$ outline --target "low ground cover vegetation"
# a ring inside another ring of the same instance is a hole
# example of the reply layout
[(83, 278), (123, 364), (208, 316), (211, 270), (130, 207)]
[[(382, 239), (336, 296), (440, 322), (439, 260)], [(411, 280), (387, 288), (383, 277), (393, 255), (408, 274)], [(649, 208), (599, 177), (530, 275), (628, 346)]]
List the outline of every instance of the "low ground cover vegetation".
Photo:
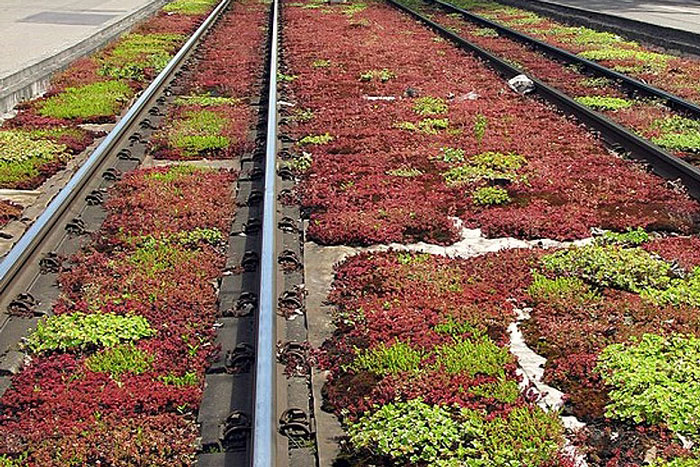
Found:
[(1, 402), (0, 426), (3, 461), (32, 465), (131, 465), (138, 462), (150, 465), (190, 465), (195, 451), (197, 409), (201, 399), (204, 372), (215, 353), (213, 324), (217, 314), (215, 281), (221, 274), (225, 259), (222, 248), (223, 235), (232, 219), (231, 189), (234, 173), (182, 167), (141, 170), (128, 174), (111, 189), (106, 223), (96, 236), (96, 243), (73, 257), (73, 266), (60, 275), (62, 294), (50, 317), (41, 323), (24, 344), (31, 357), (30, 364), (14, 377)]
[(203, 158), (214, 159), (230, 159), (253, 149), (254, 142), (249, 134), (257, 125), (258, 108), (254, 103), (262, 90), (260, 78), (264, 65), (264, 54), (260, 53), (259, 45), (264, 41), (267, 25), (268, 4), (261, 2), (245, 0), (233, 3), (230, 8), (231, 14), (224, 18), (202, 46), (202, 52), (193, 70), (181, 84), (184, 93), (176, 98), (174, 107), (169, 110), (169, 124), (155, 135), (151, 145), (154, 157), (160, 159), (182, 160)]
[(691, 57), (681, 57), (665, 53), (649, 46), (645, 46), (612, 33), (599, 31), (590, 28), (570, 26), (526, 10), (505, 5), (489, 0), (453, 0), (453, 4), (567, 50), (588, 59), (598, 61), (604, 65), (695, 102), (700, 102), (700, 87), (697, 82), (700, 75), (700, 61)]
[[(498, 465), (575, 466), (568, 443), (592, 466), (695, 465), (700, 456), (694, 447), (700, 428), (694, 415), (698, 409), (697, 367), (700, 325), (697, 314), (700, 283), (693, 279), (700, 269), (697, 237), (651, 237), (637, 230), (599, 237), (590, 245), (558, 250), (508, 250), (464, 260), (407, 252), (361, 253), (338, 265), (329, 299), (335, 306), (333, 318), (337, 330), (320, 351), (320, 366), (330, 372), (323, 396), (347, 429), (349, 443), (344, 455), (349, 465)], [(541, 410), (534, 393), (516, 371), (519, 361), (510, 351), (508, 326), (515, 321), (517, 309), (527, 309), (530, 317), (519, 323), (528, 346), (546, 358), (544, 381), (565, 393), (563, 410)], [(574, 415), (586, 425), (578, 431), (565, 431), (558, 415)], [(664, 291), (671, 300), (659, 299), (659, 293)]]
[[(363, 10), (347, 14), (343, 6), (331, 7), (309, 1), (290, 4), (285, 13), (286, 75), (296, 77), (282, 84), (296, 107), (283, 110), (290, 134), (298, 141), (287, 163), (302, 180), (299, 192), (303, 205), (310, 213), (309, 237), (318, 243), (363, 245), (396, 241), (450, 244), (460, 237), (453, 219), (460, 218), (468, 227), (480, 227), (487, 236), (568, 239), (587, 237), (592, 226), (620, 230), (633, 226), (690, 233), (695, 227), (699, 207), (685, 195), (630, 162), (612, 155), (583, 129), (540, 104), (518, 96), (482, 64), (386, 5), (369, 2)], [(307, 40), (309, 33), (317, 39), (312, 46)], [(316, 66), (322, 59), (327, 66)]]

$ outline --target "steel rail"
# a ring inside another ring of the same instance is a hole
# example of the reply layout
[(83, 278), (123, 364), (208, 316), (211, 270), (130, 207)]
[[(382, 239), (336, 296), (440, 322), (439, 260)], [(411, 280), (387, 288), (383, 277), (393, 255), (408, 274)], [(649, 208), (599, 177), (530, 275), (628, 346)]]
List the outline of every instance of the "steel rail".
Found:
[[(530, 75), (535, 87), (534, 93), (544, 100), (553, 104), (565, 113), (574, 116), (582, 123), (599, 132), (604, 141), (614, 147), (624, 149), (631, 157), (646, 161), (656, 173), (671, 180), (680, 179), (694, 198), (700, 199), (700, 169), (668, 153), (652, 143), (632, 133), (625, 128), (583, 105), (563, 93)], [(482, 48), (466, 40), (437, 23), (395, 0), (386, 0), (390, 4), (412, 16), (430, 27), (443, 36), (486, 62), (508, 79), (524, 73), (522, 71)]]
[(80, 191), (95, 174), (97, 169), (114, 148), (117, 143), (137, 120), (150, 100), (155, 96), (199, 40), (213, 24), (231, 0), (222, 0), (145, 90), (105, 138), (59, 192), (43, 212), (13, 247), (0, 264), (0, 296), (4, 293), (25, 262), (41, 244), (50, 232), (54, 229), (59, 218), (70, 206)]
[(273, 9), (270, 47), (266, 145), (262, 225), (262, 239), (260, 269), (261, 273), (260, 282), (256, 348), (256, 363), (254, 397), (254, 413), (252, 465), (256, 467), (273, 467), (275, 463), (275, 398), (276, 390), (275, 377), (276, 293), (277, 289), (275, 252), (276, 248), (276, 191), (277, 121), (277, 77), (278, 55), (278, 0), (273, 0)]
[(617, 81), (621, 83), (630, 90), (638, 92), (647, 96), (663, 99), (674, 109), (685, 113), (696, 118), (700, 119), (700, 106), (673, 94), (642, 82), (629, 76), (601, 65), (594, 61), (589, 60), (498, 23), (458, 7), (442, 0), (425, 0), (426, 2), (436, 4), (448, 10), (459, 14), (473, 22), (495, 30), (504, 35), (537, 49), (566, 62), (582, 66), (604, 76), (609, 79)]

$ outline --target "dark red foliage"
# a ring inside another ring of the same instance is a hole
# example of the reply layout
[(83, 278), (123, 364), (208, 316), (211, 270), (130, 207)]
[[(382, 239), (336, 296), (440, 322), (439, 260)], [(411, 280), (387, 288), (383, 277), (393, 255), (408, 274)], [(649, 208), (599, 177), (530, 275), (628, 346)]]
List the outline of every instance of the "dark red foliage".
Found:
[[(622, 88), (617, 87), (613, 82), (599, 83), (594, 85), (586, 84), (589, 76), (564, 62), (560, 62), (536, 51), (519, 42), (500, 35), (493, 37), (483, 35), (479, 26), (455, 15), (451, 15), (439, 7), (426, 5), (421, 11), (431, 15), (432, 20), (458, 31), (460, 36), (511, 62), (527, 73), (557, 88), (573, 97), (586, 96), (597, 96), (629, 98)], [(647, 138), (660, 136), (658, 129), (652, 129), (653, 120), (682, 115), (675, 113), (669, 108), (660, 103), (636, 98), (633, 107), (619, 110), (599, 110), (605, 116), (626, 126)], [(689, 157), (693, 154), (678, 152), (679, 157)]]
[[(347, 369), (359, 350), (373, 348), (380, 344), (390, 345), (397, 339), (417, 349), (430, 350), (437, 346), (450, 343), (455, 335), (471, 334), (437, 332), (435, 326), (449, 321), (468, 325), (485, 332), (499, 345), (508, 345), (506, 328), (514, 316), (509, 298), (513, 296), (511, 289), (529, 280), (528, 252), (515, 250), (483, 256), (473, 261), (455, 260), (427, 255), (384, 253), (360, 254), (349, 259), (336, 269), (336, 277), (328, 300), (337, 306), (336, 333), (324, 346), (319, 358), (322, 367), (330, 372), (325, 391), (326, 399), (337, 413), (342, 412), (352, 418), (378, 404), (420, 397), (433, 403), (485, 409), (495, 413), (513, 406), (470, 394), (468, 388), (494, 380), (483, 375), (449, 374), (437, 369), (413, 375), (401, 373), (383, 377)], [(512, 362), (504, 367), (505, 375), (515, 380), (515, 366)], [(515, 404), (522, 404), (526, 401), (520, 398)]]
[[(309, 152), (314, 160), (299, 189), (303, 205), (311, 210), (310, 238), (325, 244), (361, 244), (426, 241), (445, 244), (459, 238), (449, 217), (457, 216), (491, 236), (510, 235), (526, 238), (574, 239), (587, 236), (591, 227), (623, 228), (637, 226), (685, 232), (694, 229), (700, 208), (684, 194), (669, 189), (663, 180), (610, 153), (585, 130), (540, 103), (515, 95), (494, 72), (447, 42), (434, 42), (435, 35), (386, 5), (372, 4), (363, 11), (348, 15), (330, 8), (320, 14), (315, 8), (285, 7), (285, 55), (292, 82), (282, 82), (288, 98), (300, 109), (312, 110), (313, 118), (288, 125), (288, 132), (297, 139), (327, 133), (334, 139), (326, 144), (297, 145), (295, 153)], [(506, 187), (513, 201), (503, 207), (482, 207), (474, 205), (471, 194), (476, 185), (448, 186), (441, 174), (452, 166), (438, 160), (441, 147), (462, 148), (467, 157), (487, 151), (520, 154), (529, 160), (523, 171), (528, 183), (512, 183)], [(398, 129), (397, 124), (422, 120), (413, 110), (416, 95), (442, 98), (449, 106), (448, 113), (431, 118), (449, 118), (449, 129), (432, 134)], [(396, 75), (384, 82), (378, 79), (363, 81), (359, 77), (370, 70), (389, 70)], [(474, 137), (474, 121), (481, 115), (488, 122), (482, 138)], [(412, 176), (392, 175), (392, 171), (413, 169)], [(294, 119), (295, 109), (284, 109), (288, 117)], [(367, 97), (387, 97), (394, 100), (372, 100)]]
[(217, 23), (217, 29), (208, 36), (199, 53), (199, 61), (194, 76), (183, 83), (189, 92), (202, 93), (248, 99), (258, 97), (261, 89), (261, 71), (264, 60), (261, 45), (265, 42), (269, 8), (265, 3), (244, 1), (232, 4), (227, 15)]
[(195, 31), (198, 26), (205, 20), (205, 15), (194, 15), (172, 14), (164, 12), (160, 12), (136, 28), (133, 32), (139, 34), (178, 34), (189, 35)]
[(108, 80), (109, 77), (105, 76), (99, 74), (100, 64), (93, 56), (78, 59), (74, 62), (65, 70), (57, 74), (51, 81), (51, 86), (48, 94), (53, 95), (58, 93), (68, 87), (78, 87), (94, 83)]
[[(113, 186), (107, 206), (108, 216), (102, 229), (97, 235), (96, 249), (86, 249), (72, 259), (73, 267), (62, 273), (59, 280), (63, 293), (54, 308), (56, 314), (73, 312), (135, 314), (147, 319), (156, 335), (139, 341), (136, 346), (151, 357), (149, 368), (141, 374), (127, 372), (117, 376), (91, 371), (84, 360), (97, 349), (35, 355), (30, 365), (13, 378), (11, 386), (1, 399), (0, 432), (0, 451), (14, 457), (24, 453), (29, 454), (28, 465), (63, 465), (67, 456), (90, 465), (98, 461), (113, 465), (187, 465), (191, 463), (197, 430), (191, 415), (181, 416), (196, 410), (201, 400), (204, 372), (216, 353), (213, 325), (217, 316), (215, 281), (221, 276), (225, 258), (216, 245), (200, 242), (183, 244), (176, 241), (178, 232), (200, 229), (216, 229), (226, 233), (232, 218), (231, 190), (234, 174), (225, 171), (192, 170), (175, 167), (134, 171)], [(162, 245), (155, 250), (141, 244), (140, 235), (150, 235)], [(189, 384), (175, 384), (163, 379), (188, 375)]]
[[(141, 171), (126, 175), (121, 183), (116, 186), (106, 206), (112, 215), (104, 222), (103, 229), (114, 236), (118, 234), (133, 235), (168, 233), (184, 230), (191, 230), (197, 227), (206, 228), (216, 228), (224, 232), (231, 221), (232, 209), (230, 198), (231, 183), (236, 178), (233, 172), (194, 169), (184, 172), (170, 181), (162, 183), (160, 177), (167, 177), (171, 169), (164, 167)], [(167, 211), (167, 217), (161, 214)]]
[(692, 237), (673, 237), (654, 240), (643, 245), (648, 251), (654, 252), (666, 259), (672, 261), (677, 261), (680, 266), (688, 270), (700, 266), (700, 238), (694, 236)]

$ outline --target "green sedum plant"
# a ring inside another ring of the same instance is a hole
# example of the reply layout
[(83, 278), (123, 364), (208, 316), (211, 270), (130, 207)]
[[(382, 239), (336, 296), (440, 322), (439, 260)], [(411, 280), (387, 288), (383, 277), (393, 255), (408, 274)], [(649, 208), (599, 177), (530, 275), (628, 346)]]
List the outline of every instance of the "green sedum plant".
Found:
[(495, 381), (481, 384), (480, 385), (469, 388), (469, 392), (477, 396), (485, 398), (492, 398), (502, 403), (512, 404), (517, 400), (520, 395), (520, 389), (516, 381), (515, 381), (501, 377)]
[(459, 148), (442, 147), (438, 156), (437, 155), (438, 159), (444, 162), (449, 163), (455, 163), (464, 162), (466, 156), (464, 150)]
[(349, 423), (347, 432), (354, 447), (367, 449), (389, 458), (398, 464), (412, 463), (410, 464), (423, 463), (431, 465), (442, 459), (463, 458), (464, 452), (462, 430), (459, 423), (453, 419), (447, 409), (426, 404), (419, 399), (387, 404), (372, 413), (365, 415), (356, 422)]
[(292, 170), (302, 173), (310, 169), (313, 162), (313, 158), (311, 154), (305, 152), (300, 155), (295, 156), (292, 160), (288, 161), (287, 164)]
[(174, 147), (182, 149), (185, 156), (194, 157), (204, 152), (227, 149), (231, 143), (231, 139), (223, 134), (228, 123), (228, 119), (216, 111), (203, 109), (185, 112), (183, 120), (177, 120), (168, 131), (168, 141)]
[(164, 6), (162, 10), (168, 13), (173, 13), (185, 15), (202, 15), (209, 11), (217, 2), (216, 0), (175, 0)]
[(402, 372), (413, 372), (418, 370), (425, 353), (412, 347), (408, 344), (397, 340), (393, 343), (389, 345), (381, 343), (370, 349), (360, 351), (351, 365), (351, 369), (355, 371), (368, 371), (380, 375), (384, 375)]
[(472, 33), (477, 36), (482, 37), (498, 37), (499, 33), (494, 29), (490, 28), (477, 28), (479, 29), (475, 29)]
[(642, 297), (660, 306), (669, 305), (677, 306), (684, 305), (688, 305), (694, 307), (700, 307), (700, 267), (695, 267), (687, 276), (680, 278), (673, 278), (668, 287), (663, 289), (647, 288), (640, 293)]
[(479, 188), (472, 193), (472, 202), (478, 206), (486, 206), (506, 204), (510, 201), (510, 197), (506, 189), (499, 187), (493, 187), (489, 186)]
[(35, 331), (30, 334), (26, 341), (26, 348), (35, 353), (57, 350), (86, 349), (94, 347), (112, 347), (124, 342), (132, 341), (154, 335), (155, 331), (150, 326), (147, 320), (141, 316), (123, 316), (110, 313), (102, 313), (88, 314), (77, 312), (68, 314), (54, 315), (39, 323)]
[(681, 151), (697, 152), (700, 151), (700, 121), (679, 116), (674, 116), (654, 121), (650, 127), (650, 130), (661, 130), (661, 136), (652, 137), (652, 141), (656, 144), (669, 149)]
[(171, 58), (173, 53), (184, 40), (185, 36), (178, 34), (128, 34), (123, 36), (114, 48), (99, 59), (101, 66), (99, 74), (117, 79), (133, 79), (140, 80), (144, 78), (144, 73), (147, 68), (151, 68), (157, 73), (164, 69)]
[(574, 303), (581, 303), (594, 302), (597, 298), (597, 294), (589, 288), (587, 284), (577, 277), (556, 276), (553, 280), (535, 271), (533, 274), (533, 280), (531, 284), (528, 288), (528, 293), (535, 302), (549, 302), (555, 300)]
[(608, 110), (613, 111), (631, 107), (633, 105), (633, 101), (626, 99), (614, 97), (598, 96), (582, 96), (574, 98), (576, 101), (584, 105), (597, 110)]
[(448, 112), (448, 106), (443, 98), (428, 96), (415, 99), (413, 107), (413, 111), (417, 114), (423, 116), (431, 116), (444, 114)]
[(179, 387), (194, 386), (199, 385), (199, 378), (195, 372), (187, 372), (182, 375), (175, 375), (171, 373), (166, 375), (160, 376), (162, 377), (158, 378), (166, 384)]
[(0, 187), (9, 188), (20, 182), (39, 176), (41, 166), (56, 161), (64, 161), (69, 157), (66, 151), (66, 146), (54, 143), (35, 136), (28, 132), (17, 130), (5, 130), (0, 132)]
[(517, 181), (525, 178), (519, 176), (517, 171), (524, 167), (527, 161), (523, 156), (511, 153), (507, 154), (496, 152), (485, 152), (470, 157), (467, 163), (454, 167), (443, 174), (444, 179), (448, 185), (455, 186), (486, 180), (495, 180), (500, 179), (510, 181)]
[(103, 117), (112, 117), (118, 113), (122, 107), (134, 94), (132, 89), (123, 81), (113, 80), (112, 81), (98, 82), (78, 87), (68, 87), (62, 92), (45, 100), (39, 104), (38, 113), (44, 116), (63, 119), (87, 119)]
[(377, 69), (369, 70), (363, 73), (359, 77), (360, 81), (367, 82), (371, 81), (376, 79), (383, 83), (384, 83), (392, 79), (396, 78), (396, 74), (392, 71), (386, 68), (381, 69)]
[(203, 107), (230, 105), (235, 105), (241, 103), (240, 99), (230, 97), (214, 96), (207, 94), (203, 94), (199, 95), (183, 95), (176, 97), (173, 104), (180, 106), (195, 105)]
[(420, 131), (426, 134), (438, 134), (440, 130), (444, 130), (448, 128), (449, 124), (449, 120), (446, 118), (436, 119), (430, 118), (426, 118), (420, 121), (419, 121), (417, 126)]
[(480, 467), (501, 466), (528, 466), (543, 465), (555, 460), (562, 440), (562, 428), (556, 414), (548, 414), (538, 408), (516, 407), (505, 416), (487, 417), (486, 412), (428, 405), (419, 399), (385, 405), (347, 425), (350, 442), (357, 448), (367, 450), (388, 458), (393, 465), (468, 466)]
[(452, 343), (440, 346), (435, 349), (436, 365), (440, 367), (448, 374), (464, 373), (473, 376), (479, 374), (504, 377), (504, 368), (513, 358), (507, 348), (497, 346), (489, 337), (482, 333), (476, 332), (470, 338), (454, 337)]
[(315, 145), (326, 144), (330, 142), (334, 139), (329, 133), (325, 133), (321, 135), (308, 135), (299, 140), (299, 145)]
[(666, 337), (645, 333), (640, 339), (633, 338), (629, 344), (614, 344), (605, 348), (599, 357), (597, 368), (605, 383), (612, 388), (609, 395), (611, 401), (607, 408), (607, 416), (625, 420), (630, 419), (637, 423), (664, 424), (673, 430), (697, 440), (700, 433), (700, 370), (700, 339), (693, 336), (673, 335)]
[(135, 374), (141, 374), (151, 369), (154, 357), (150, 354), (136, 347), (132, 344), (126, 344), (104, 350), (92, 355), (85, 360), (85, 364), (88, 369), (94, 372), (108, 373), (114, 379), (118, 379), (121, 374), (128, 372)]
[(613, 244), (625, 246), (638, 246), (649, 241), (651, 236), (642, 228), (633, 229), (629, 228), (626, 232), (619, 233), (621, 232), (606, 231), (597, 241), (605, 244)]
[(664, 289), (670, 285), (671, 279), (671, 265), (640, 248), (625, 248), (615, 245), (605, 245), (594, 244), (560, 251), (543, 257), (542, 262), (545, 268), (555, 274), (571, 277), (577, 277), (598, 287), (610, 287), (638, 293), (648, 288)]

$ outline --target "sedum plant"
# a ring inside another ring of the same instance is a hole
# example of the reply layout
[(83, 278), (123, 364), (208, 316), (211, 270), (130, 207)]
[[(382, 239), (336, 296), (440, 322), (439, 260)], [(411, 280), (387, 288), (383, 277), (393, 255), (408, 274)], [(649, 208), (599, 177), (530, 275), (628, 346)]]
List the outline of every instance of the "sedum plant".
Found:
[(308, 144), (315, 145), (326, 144), (330, 142), (334, 139), (329, 133), (325, 133), (321, 135), (308, 135), (299, 140), (299, 145), (310, 145)]
[(355, 371), (368, 371), (380, 375), (384, 375), (403, 372), (413, 372), (419, 370), (421, 362), (425, 355), (422, 351), (414, 349), (411, 345), (397, 340), (391, 344), (380, 343), (373, 348), (364, 350), (359, 353), (349, 368)]
[(108, 373), (114, 379), (118, 379), (121, 374), (128, 372), (135, 374), (141, 374), (151, 369), (154, 357), (150, 354), (136, 347), (132, 344), (126, 344), (115, 347), (106, 349), (88, 357), (85, 361), (86, 367), (93, 372)]
[(448, 106), (443, 98), (428, 96), (425, 97), (416, 98), (412, 110), (417, 114), (423, 116), (431, 116), (444, 114), (448, 112)]
[(630, 107), (633, 105), (633, 101), (626, 99), (614, 97), (600, 96), (583, 96), (574, 98), (576, 101), (584, 105), (597, 110), (605, 110), (614, 111)]
[(600, 245), (595, 244), (576, 248), (572, 248), (544, 256), (542, 260), (545, 269), (554, 273), (571, 277), (578, 277), (598, 287), (611, 287), (638, 293), (648, 288), (663, 289), (669, 286), (671, 281), (671, 265), (640, 248), (624, 248), (614, 245)]
[(387, 404), (354, 422), (349, 423), (348, 430), (350, 441), (355, 447), (373, 452), (389, 459), (392, 465), (471, 466), (528, 466), (543, 465), (556, 460), (562, 438), (562, 428), (556, 414), (548, 414), (538, 408), (522, 407), (513, 408), (506, 416), (490, 417), (482, 411), (434, 406), (424, 403), (420, 398), (407, 401)]
[(382, 69), (377, 69), (369, 70), (363, 73), (359, 77), (360, 81), (368, 82), (376, 79), (383, 83), (384, 83), (392, 79), (396, 78), (396, 74), (390, 70), (386, 68)]
[(499, 187), (492, 187), (483, 187), (479, 188), (472, 193), (472, 201), (475, 205), (482, 206), (499, 205), (508, 203), (510, 201), (510, 197), (506, 189)]
[(700, 364), (700, 338), (676, 334), (667, 337), (651, 334), (644, 334), (640, 339), (632, 338), (630, 344), (613, 344), (605, 348), (599, 357), (597, 368), (605, 383), (612, 388), (609, 395), (611, 401), (607, 408), (607, 416), (621, 419), (629, 419), (637, 423), (664, 424), (674, 431), (697, 439), (700, 434)]
[(124, 342), (132, 341), (154, 335), (155, 331), (150, 326), (147, 320), (141, 316), (122, 316), (111, 313), (104, 313), (88, 314), (77, 312), (69, 314), (54, 315), (39, 323), (35, 331), (27, 337), (26, 346), (29, 350), (35, 353), (57, 350), (87, 349), (94, 347), (112, 347)]
[(38, 113), (44, 116), (65, 119), (83, 119), (87, 120), (97, 118), (112, 117), (118, 113), (124, 105), (134, 94), (133, 90), (123, 81), (114, 80), (110, 81), (98, 82), (78, 87), (68, 87), (62, 92), (45, 100), (39, 104)]
[(172, 146), (183, 150), (185, 156), (190, 157), (206, 152), (227, 149), (231, 143), (231, 139), (223, 134), (228, 122), (225, 116), (221, 115), (215, 111), (203, 109), (190, 111), (185, 112), (182, 119), (176, 121), (168, 132), (168, 140)]
[(119, 41), (115, 47), (98, 59), (101, 65), (99, 74), (117, 79), (131, 79), (140, 80), (144, 78), (145, 69), (151, 68), (156, 74), (164, 69), (171, 58), (173, 53), (184, 40), (185, 36), (178, 34), (127, 34)]
[(27, 132), (16, 130), (5, 130), (0, 132), (0, 188), (12, 188), (23, 181), (39, 176), (41, 167), (46, 164), (54, 162), (62, 162), (67, 159), (66, 146), (43, 139), (36, 138)]
[(464, 443), (460, 424), (452, 418), (450, 412), (442, 407), (428, 405), (418, 398), (410, 401), (384, 405), (373, 413), (364, 416), (356, 422), (348, 425), (348, 434), (351, 442), (355, 447), (368, 449), (390, 459), (398, 464), (413, 463), (411, 464), (423, 463), (431, 465), (440, 460), (454, 458), (459, 459), (464, 457)]
[(185, 15), (202, 15), (209, 11), (217, 2), (217, 0), (174, 0), (163, 7), (162, 10), (168, 13), (173, 13)]

